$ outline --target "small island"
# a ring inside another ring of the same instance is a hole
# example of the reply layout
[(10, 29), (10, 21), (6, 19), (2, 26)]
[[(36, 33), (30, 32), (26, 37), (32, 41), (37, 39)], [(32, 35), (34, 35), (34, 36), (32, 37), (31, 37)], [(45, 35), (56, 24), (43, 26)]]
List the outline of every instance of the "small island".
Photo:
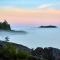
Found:
[(39, 28), (57, 28), (57, 26), (49, 25), (47, 26), (39, 26)]
[(26, 34), (27, 32), (22, 30), (20, 31), (12, 30), (10, 24), (5, 20), (4, 22), (0, 22), (0, 32), (1, 30), (6, 31), (16, 33), (21, 33)]
[(9, 23), (5, 20), (4, 22), (0, 22), (0, 30), (11, 30), (10, 24), (7, 24)]

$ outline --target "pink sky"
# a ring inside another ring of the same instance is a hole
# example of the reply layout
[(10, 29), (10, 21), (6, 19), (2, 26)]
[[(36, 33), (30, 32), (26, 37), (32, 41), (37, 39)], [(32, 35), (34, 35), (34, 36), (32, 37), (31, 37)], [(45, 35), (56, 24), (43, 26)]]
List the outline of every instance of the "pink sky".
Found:
[(47, 9), (26, 9), (18, 8), (9, 7), (5, 8), (0, 8), (0, 20), (2, 20), (6, 19), (9, 23), (14, 24), (14, 23), (25, 24), (60, 24), (60, 10), (51, 9), (45, 8)]

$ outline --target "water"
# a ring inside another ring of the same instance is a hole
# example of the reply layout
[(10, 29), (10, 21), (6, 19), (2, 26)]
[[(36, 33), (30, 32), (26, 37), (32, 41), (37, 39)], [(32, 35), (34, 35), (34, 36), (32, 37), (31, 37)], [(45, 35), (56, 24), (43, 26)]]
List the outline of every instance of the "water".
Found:
[(22, 26), (24, 27), (20, 26), (18, 27), (12, 27), (12, 29), (17, 30), (22, 30), (28, 32), (25, 34), (23, 34), (19, 32), (20, 33), (16, 32), (12, 32), (4, 31), (0, 31), (0, 40), (5, 40), (5, 38), (7, 35), (10, 39), (9, 38), (10, 42), (14, 42), (20, 44), (21, 44), (30, 48), (43, 47), (51, 47), (60, 48), (60, 28), (41, 28), (33, 27), (27, 26), (29, 27)]

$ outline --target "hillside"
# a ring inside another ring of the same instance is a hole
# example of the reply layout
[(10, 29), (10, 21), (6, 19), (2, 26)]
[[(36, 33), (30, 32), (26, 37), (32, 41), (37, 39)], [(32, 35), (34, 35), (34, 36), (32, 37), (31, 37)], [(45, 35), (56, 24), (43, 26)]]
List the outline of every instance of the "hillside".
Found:
[(31, 49), (27, 47), (20, 44), (18, 44), (10, 42), (0, 41), (0, 46), (4, 46), (5, 44), (9, 44), (14, 46), (18, 49), (30, 52)]
[(60, 49), (49, 47), (46, 48), (38, 47), (35, 49), (31, 49), (20, 44), (12, 43), (13, 42), (0, 41), (0, 60), (60, 60)]

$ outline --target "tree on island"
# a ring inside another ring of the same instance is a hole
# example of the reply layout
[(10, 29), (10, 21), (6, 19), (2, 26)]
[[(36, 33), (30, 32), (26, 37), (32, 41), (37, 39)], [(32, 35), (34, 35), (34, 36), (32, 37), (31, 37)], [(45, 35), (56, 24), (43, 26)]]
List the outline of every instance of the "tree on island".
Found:
[(5, 41), (8, 42), (9, 41), (9, 37), (7, 37), (9, 36), (5, 37)]
[(4, 22), (0, 22), (0, 29), (5, 30), (11, 30), (10, 24), (7, 24), (9, 23), (5, 20)]

